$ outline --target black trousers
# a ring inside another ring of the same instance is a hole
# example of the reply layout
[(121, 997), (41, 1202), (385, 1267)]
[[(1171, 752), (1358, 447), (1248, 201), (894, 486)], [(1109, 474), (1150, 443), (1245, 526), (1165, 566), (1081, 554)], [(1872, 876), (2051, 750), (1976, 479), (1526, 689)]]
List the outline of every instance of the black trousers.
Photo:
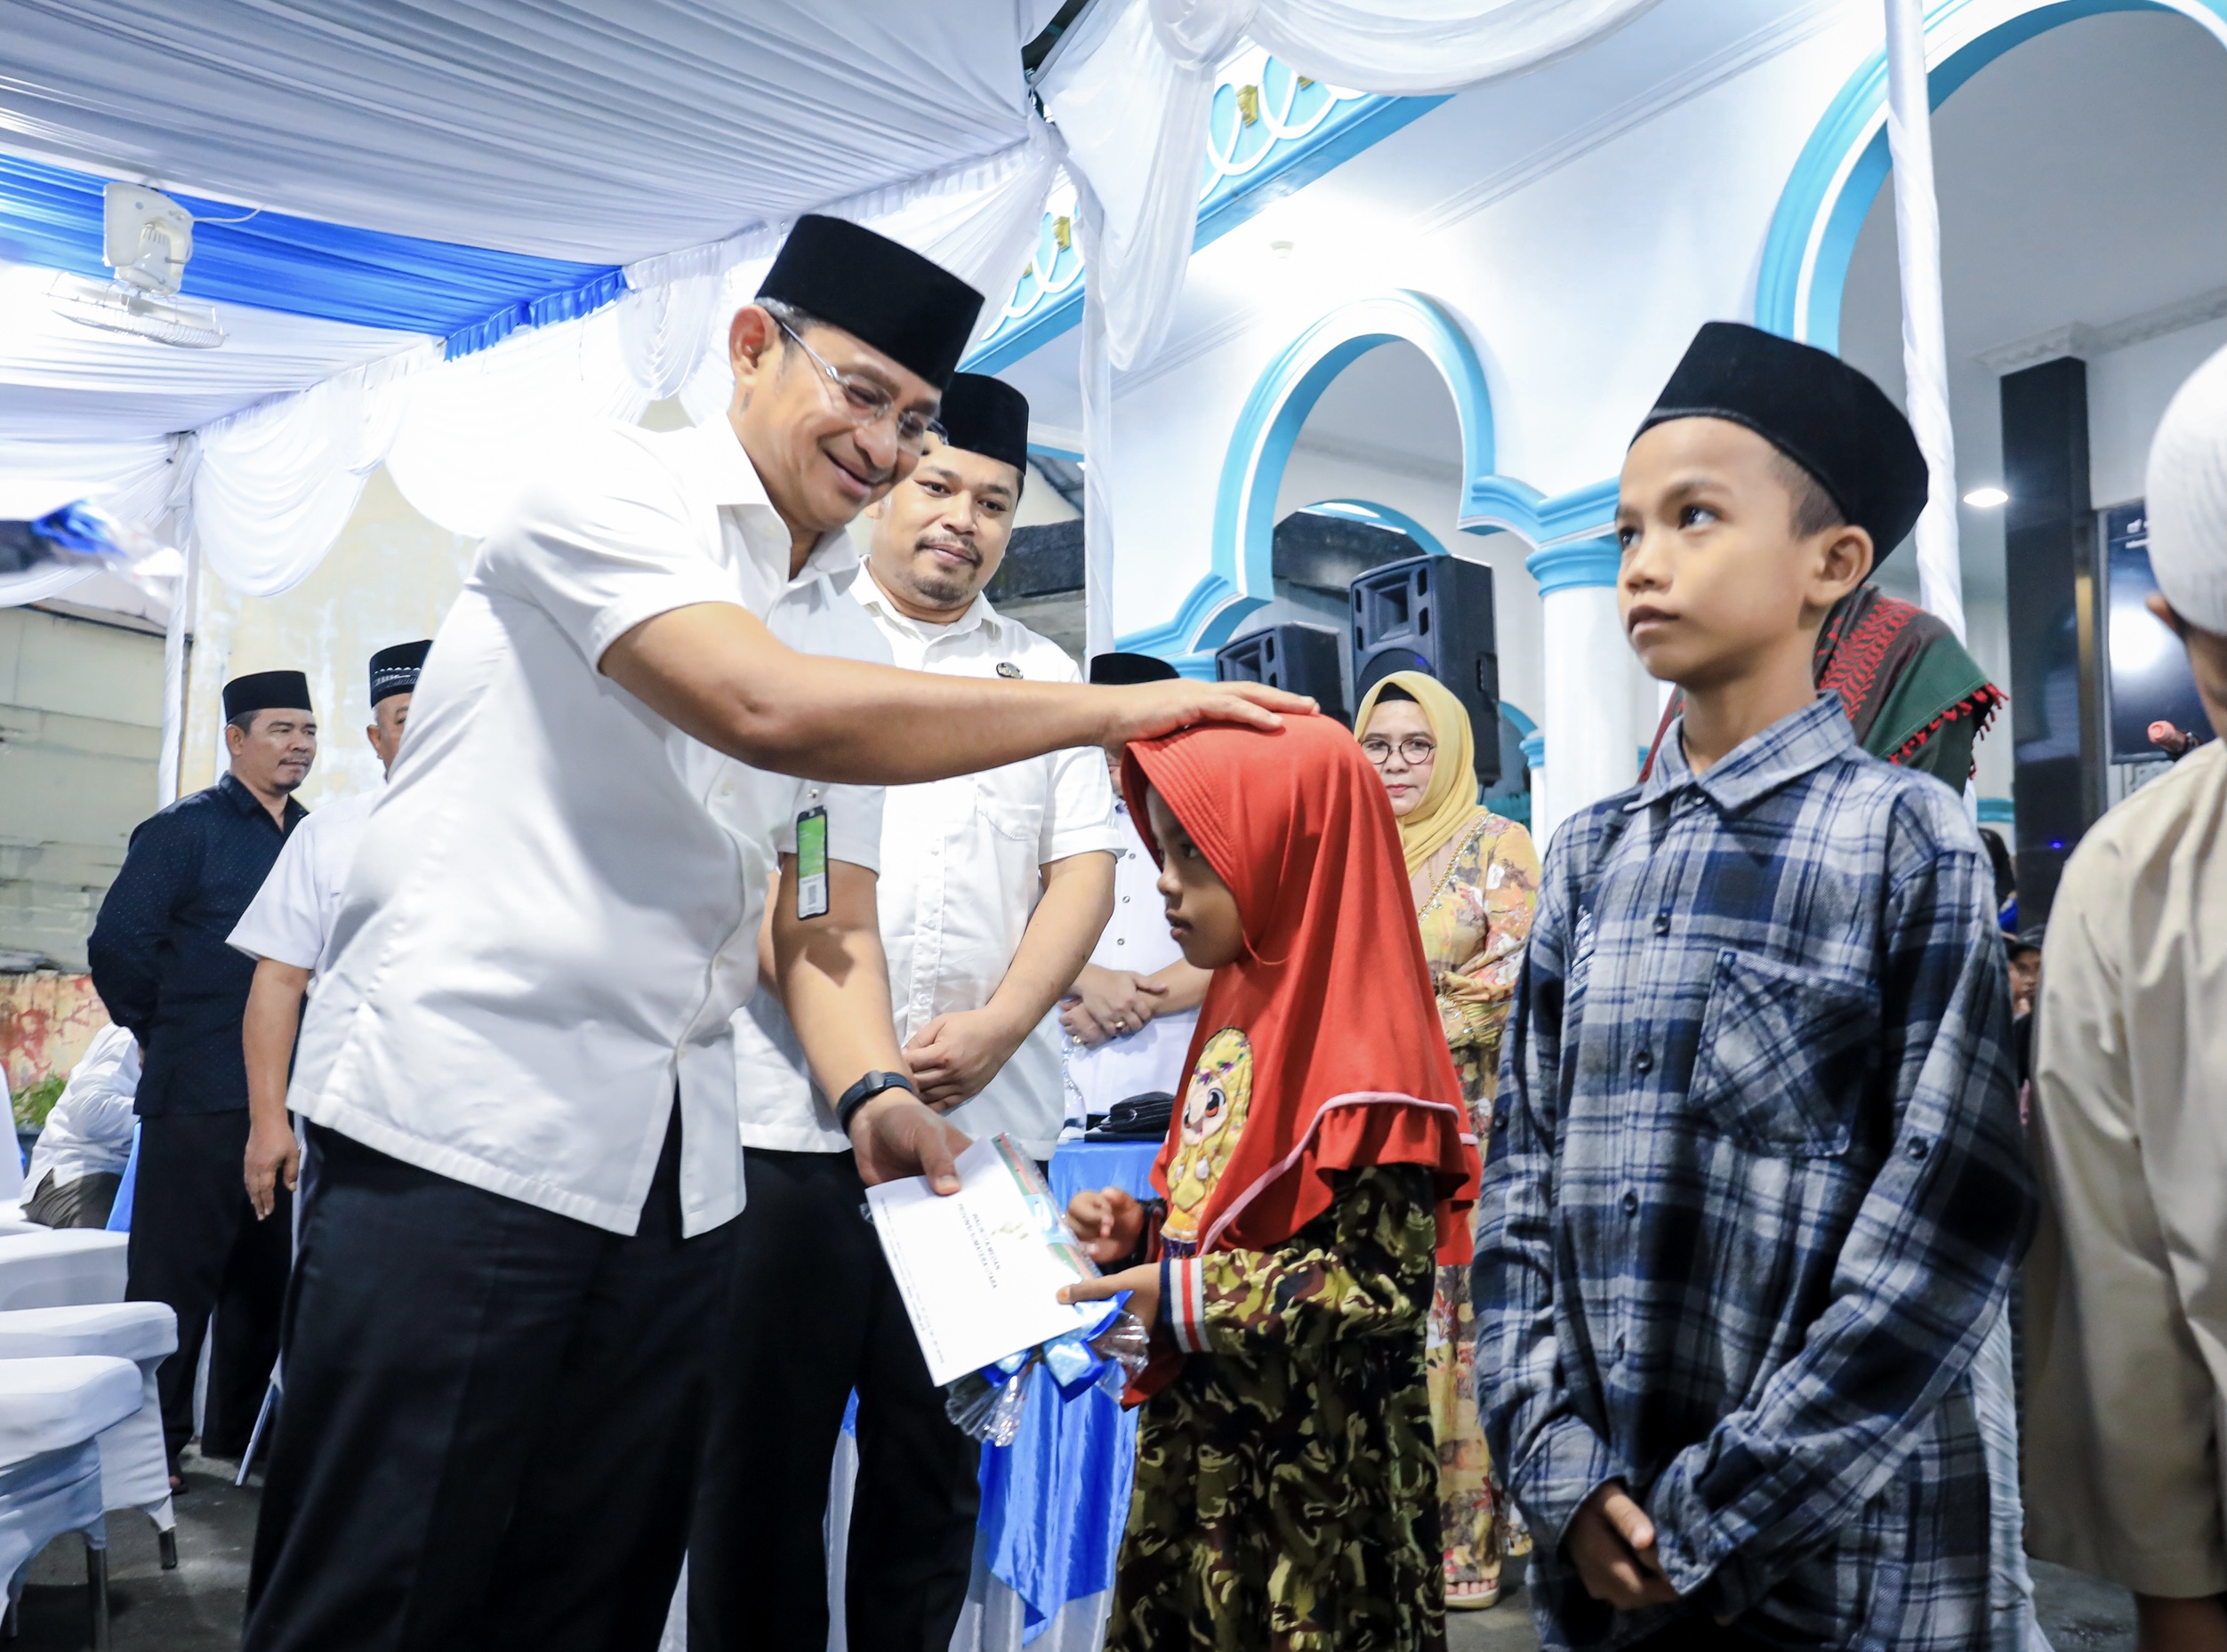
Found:
[(851, 1154), (747, 1151), (747, 1206), (736, 1223), (734, 1271), (690, 1547), (690, 1652), (824, 1652), (829, 1633), (823, 1528), (832, 1464), (849, 1391), (856, 1388), (859, 1464), (846, 1560), (848, 1643), (861, 1652), (946, 1652), (965, 1599), (979, 1507), (977, 1445), (947, 1420), (872, 1228), (862, 1214), (865, 1192)]
[(288, 1310), (285, 1388), (254, 1549), (244, 1648), (251, 1652), (648, 1652), (657, 1645), (684, 1554), (701, 1439), (706, 1359), (727, 1285), (733, 1224), (683, 1239), (679, 1197), (680, 1130), (674, 1118), (635, 1235), (625, 1238), (406, 1164), (312, 1126), (319, 1180), (309, 1203)]
[(291, 1255), (291, 1197), (281, 1184), (271, 1217), (258, 1223), (244, 1187), (244, 1159), (250, 1116), (244, 1108), (221, 1113), (152, 1116), (141, 1120), (137, 1178), (128, 1251), (128, 1300), (166, 1303), (177, 1314), (178, 1347), (157, 1371), (157, 1384), (167, 1450), (173, 1465), (193, 1434), (193, 1393), (205, 1330), (213, 1311), (215, 1328), (203, 1432), (205, 1453), (231, 1459), (245, 1452), (275, 1363)]
[(24, 1208), (25, 1220), (54, 1228), (105, 1229), (122, 1178), (117, 1173), (93, 1172), (58, 1184), (52, 1171), (45, 1175)]

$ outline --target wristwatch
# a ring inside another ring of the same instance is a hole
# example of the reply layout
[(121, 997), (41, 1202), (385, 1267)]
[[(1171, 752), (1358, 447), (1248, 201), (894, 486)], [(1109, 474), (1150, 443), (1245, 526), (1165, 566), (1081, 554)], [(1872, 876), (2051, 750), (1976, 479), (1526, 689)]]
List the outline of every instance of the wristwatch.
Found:
[(891, 1088), (901, 1088), (918, 1095), (918, 1092), (909, 1076), (891, 1071), (870, 1071), (848, 1088), (838, 1100), (835, 1108), (838, 1127), (847, 1136), (856, 1114), (872, 1098)]

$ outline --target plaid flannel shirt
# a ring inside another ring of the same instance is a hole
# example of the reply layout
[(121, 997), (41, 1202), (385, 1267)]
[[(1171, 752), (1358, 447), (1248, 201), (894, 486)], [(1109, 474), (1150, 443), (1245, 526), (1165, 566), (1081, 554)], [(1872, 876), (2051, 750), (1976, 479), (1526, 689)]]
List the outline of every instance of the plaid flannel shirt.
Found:
[[(1535, 1610), (1548, 1647), (1620, 1647), (1684, 1615), (1738, 1617), (1745, 1630), (1784, 1645), (1911, 1648), (1980, 1648), (1988, 1634), (1989, 1495), (1967, 1367), (2003, 1301), (2035, 1214), (2007, 1054), (2010, 1009), (1989, 863), (1958, 798), (1942, 784), (1863, 755), (1836, 699), (1827, 696), (1766, 729), (1696, 777), (1674, 729), (1647, 783), (1573, 816), (1555, 837), (1509, 1031), (1479, 1215), (1475, 1284), (1481, 1407), (1495, 1462), (1537, 1535)], [(1649, 1512), (1679, 1605), (1620, 1615), (1588, 1596), (1561, 1547), (1566, 1524), (1596, 1487), (1620, 1477)]]

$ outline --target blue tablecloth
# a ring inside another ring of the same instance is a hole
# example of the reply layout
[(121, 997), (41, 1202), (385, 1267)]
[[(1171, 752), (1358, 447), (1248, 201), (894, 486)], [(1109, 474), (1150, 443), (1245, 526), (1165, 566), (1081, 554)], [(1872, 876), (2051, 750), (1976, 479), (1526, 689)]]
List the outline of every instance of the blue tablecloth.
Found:
[[(1011, 1447), (985, 1448), (981, 1463), (982, 1525), (991, 1573), (1023, 1600), (1027, 1621), (1023, 1639), (1033, 1640), (1067, 1601), (1089, 1597), (1109, 1587), (1129, 1506), (1135, 1448), (1135, 1417), (1096, 1389), (1065, 1403), (1040, 1371), (1032, 1380), (1020, 1433)], [(1152, 1140), (1135, 1143), (1077, 1143), (1060, 1147), (1050, 1162), (1049, 1187), (1063, 1208), (1079, 1191), (1119, 1186), (1142, 1198), (1153, 1196), (1148, 1175), (1161, 1143)]]

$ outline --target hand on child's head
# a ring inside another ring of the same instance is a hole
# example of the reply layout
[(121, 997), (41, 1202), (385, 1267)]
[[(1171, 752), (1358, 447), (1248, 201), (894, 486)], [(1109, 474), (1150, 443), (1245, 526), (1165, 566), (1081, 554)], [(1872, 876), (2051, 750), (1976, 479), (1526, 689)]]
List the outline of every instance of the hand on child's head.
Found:
[(1621, 557), (1618, 589), (1620, 610), (1628, 639), (1650, 675), (1690, 687), (1709, 686), (1748, 668), (1755, 658), (1805, 631), (1812, 638), (1833, 604), (1863, 583), (1874, 557), (1869, 533), (1845, 523), (1813, 479), (1759, 434), (1728, 420), (1699, 417), (1670, 419), (1644, 431), (1628, 452), (1621, 476), (1616, 522)]
[(1148, 788), (1146, 798), (1149, 823), (1162, 853), (1162, 869), (1156, 886), (1165, 902), (1170, 931), (1190, 965), (1213, 970), (1236, 960), (1244, 951), (1243, 928), (1234, 895), (1156, 790)]

